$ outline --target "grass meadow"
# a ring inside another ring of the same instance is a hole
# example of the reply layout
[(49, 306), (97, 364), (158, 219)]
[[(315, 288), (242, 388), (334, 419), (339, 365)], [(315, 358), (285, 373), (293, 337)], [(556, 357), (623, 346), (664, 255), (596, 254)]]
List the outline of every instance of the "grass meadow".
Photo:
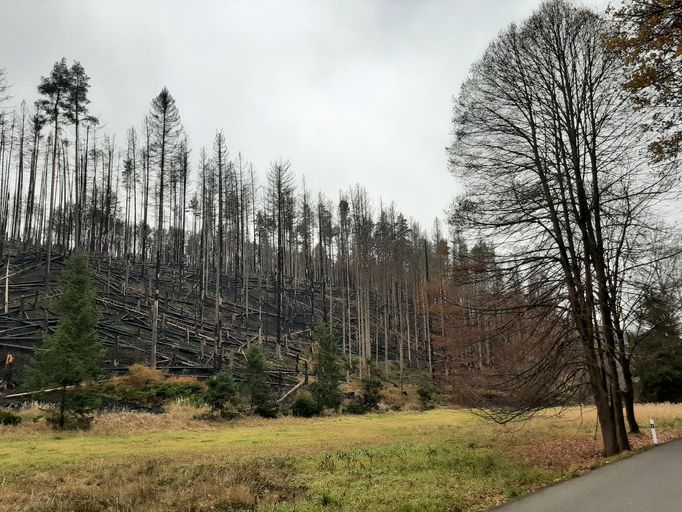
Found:
[[(600, 437), (595, 428), (594, 410), (574, 408), (562, 411), (549, 411), (529, 421), (508, 426), (493, 425), (470, 410), (441, 408), (426, 412), (390, 412), (360, 416), (332, 416), (307, 419), (287, 417), (271, 420), (247, 418), (230, 422), (208, 422), (194, 419), (198, 409), (178, 403), (161, 415), (137, 413), (108, 413), (98, 416), (89, 432), (54, 432), (44, 424), (39, 407), (23, 410), (24, 422), (16, 427), (0, 427), (0, 511), (163, 511), (194, 512), (250, 510), (269, 511), (482, 511), (558, 480), (572, 477), (606, 461), (600, 458)], [(640, 405), (637, 412), (643, 427), (651, 416), (657, 421), (659, 440), (665, 441), (682, 435), (682, 405)], [(651, 445), (648, 429), (632, 439), (635, 450)]]

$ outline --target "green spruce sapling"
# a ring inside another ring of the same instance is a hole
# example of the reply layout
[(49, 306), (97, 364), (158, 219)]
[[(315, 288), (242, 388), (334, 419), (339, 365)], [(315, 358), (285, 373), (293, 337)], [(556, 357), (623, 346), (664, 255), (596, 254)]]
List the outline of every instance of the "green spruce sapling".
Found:
[(43, 346), (37, 350), (34, 358), (27, 369), (26, 387), (32, 389), (59, 387), (59, 401), (55, 415), (50, 417), (52, 423), (59, 428), (67, 427), (67, 419), (78, 420), (71, 425), (78, 427), (86, 427), (90, 424), (88, 414), (96, 405), (96, 399), (89, 394), (79, 390), (67, 393), (69, 387), (76, 387), (86, 381), (95, 379), (99, 374), (99, 367), (105, 355), (105, 350), (98, 337), (97, 324), (100, 318), (100, 314), (95, 305), (96, 293), (91, 281), (91, 274), (86, 257), (75, 252), (69, 259), (60, 276), (60, 296), (54, 306), (60, 318), (55, 332), (44, 337)]

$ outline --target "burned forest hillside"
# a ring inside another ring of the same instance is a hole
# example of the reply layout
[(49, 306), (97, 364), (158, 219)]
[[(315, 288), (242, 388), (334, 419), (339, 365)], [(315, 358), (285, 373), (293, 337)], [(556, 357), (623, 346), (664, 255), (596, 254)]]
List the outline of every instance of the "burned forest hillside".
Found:
[[(98, 333), (107, 348), (106, 373), (124, 372), (133, 362), (152, 365), (169, 374), (206, 376), (228, 367), (238, 377), (245, 349), (253, 343), (264, 347), (271, 360), (271, 381), (281, 388), (291, 387), (308, 372), (312, 328), (323, 321), (332, 326), (348, 363), (348, 375), (366, 376), (372, 364), (400, 378), (403, 370), (428, 370), (432, 368), (428, 309), (422, 285), (422, 266), (398, 279), (383, 280), (388, 272), (374, 261), (356, 262), (345, 255), (345, 246), (335, 249), (344, 251), (344, 256), (334, 261), (331, 250), (323, 255), (287, 250), (280, 282), (276, 263), (268, 260), (273, 251), (264, 235), (262, 246), (248, 244), (249, 257), (241, 269), (216, 272), (220, 251), (201, 249), (202, 233), (189, 233), (187, 247), (203, 250), (203, 255), (184, 255), (186, 262), (161, 261), (158, 283), (158, 312), (155, 319), (154, 300), (157, 281), (153, 264), (126, 250), (126, 241), (111, 230), (111, 247), (88, 253), (97, 292), (97, 303), (103, 316)], [(29, 360), (34, 349), (41, 345), (44, 334), (54, 331), (58, 318), (52, 303), (59, 290), (58, 277), (69, 252), (58, 246), (52, 249), (48, 274), (47, 248), (15, 241), (4, 243), (3, 256), (5, 307), (0, 322), (2, 351), (13, 354), (19, 370)], [(419, 252), (422, 262), (429, 256), (426, 241), (422, 241)]]
[[(336, 283), (322, 284), (314, 282), (307, 285), (287, 276), (281, 289), (280, 335), (278, 340), (277, 284), (274, 275), (220, 275), (220, 298), (216, 294), (217, 275), (202, 275), (201, 269), (185, 265), (183, 269), (167, 264), (162, 265), (159, 282), (158, 327), (156, 361), (152, 361), (154, 279), (150, 275), (149, 266), (128, 258), (115, 258), (108, 254), (91, 253), (89, 259), (97, 292), (97, 303), (102, 315), (98, 334), (108, 350), (104, 370), (110, 374), (124, 372), (133, 363), (154, 364), (165, 373), (205, 377), (221, 369), (231, 369), (238, 378), (246, 349), (252, 344), (263, 345), (271, 361), (270, 376), (272, 384), (285, 390), (304, 377), (308, 369), (313, 329), (318, 322), (327, 321), (333, 328), (349, 361), (348, 371), (358, 375), (368, 371), (369, 365), (388, 365), (385, 371), (400, 371), (401, 355), (405, 370), (429, 368), (429, 348), (424, 336), (424, 315), (419, 300), (412, 304), (413, 297), (403, 298), (405, 311), (389, 312), (390, 304), (382, 304), (374, 293), (366, 303), (368, 292)], [(54, 331), (58, 318), (51, 304), (59, 291), (58, 278), (66, 256), (53, 250), (48, 281), (45, 250), (20, 244), (5, 244), (5, 268), (9, 268), (8, 300), (2, 318), (1, 344), (5, 352), (13, 353), (18, 369), (29, 360), (34, 349), (41, 345), (44, 334)], [(407, 328), (414, 332), (408, 339)], [(390, 321), (386, 330), (385, 317)]]
[(311, 330), (321, 321), (331, 326), (345, 358), (348, 375), (365, 376), (379, 365), (387, 375), (392, 367), (401, 379), (406, 369), (433, 372), (430, 305), (435, 299), (423, 285), (439, 267), (435, 245), (423, 229), (391, 206), (375, 203), (361, 186), (350, 187), (333, 201), (320, 192), (314, 197), (303, 179), (300, 186), (289, 161), (275, 160), (261, 176), (241, 152), (231, 153), (223, 131), (217, 131), (210, 147), (192, 151), (174, 98), (165, 86), (152, 102), (139, 127), (131, 127), (122, 139), (105, 132), (105, 124), (90, 113), (90, 78), (79, 62), (60, 60), (38, 84), (38, 100), (31, 106), (24, 101), (14, 111), (0, 110), (0, 258), (4, 272), (4, 313), (0, 318), (0, 347), (15, 356), (15, 368), (20, 368), (58, 321), (51, 302), (59, 291), (58, 277), (66, 258), (75, 251), (87, 254), (95, 279), (98, 306), (103, 315), (98, 329), (107, 347), (106, 370), (113, 372), (138, 362), (173, 373), (205, 375), (227, 366), (238, 371), (245, 348), (254, 343), (264, 346), (271, 362), (271, 377), (285, 387), (303, 376), (311, 346)]

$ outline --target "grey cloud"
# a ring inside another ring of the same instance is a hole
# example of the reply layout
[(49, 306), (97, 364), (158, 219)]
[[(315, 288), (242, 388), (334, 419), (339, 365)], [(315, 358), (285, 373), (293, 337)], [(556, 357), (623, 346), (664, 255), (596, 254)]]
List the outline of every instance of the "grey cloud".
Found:
[[(272, 159), (289, 158), (298, 177), (305, 174), (309, 187), (331, 196), (357, 182), (366, 186), (374, 198), (395, 202), (400, 209), (429, 227), (460, 189), (447, 170), (445, 149), (450, 139), (451, 100), (471, 65), (498, 31), (530, 14), (540, 0), (420, 1), (357, 0), (345, 1), (148, 1), (6, 0), (1, 3), (0, 64), (7, 69), (15, 98), (33, 101), (39, 76), (47, 74), (58, 57), (80, 60), (92, 79), (92, 109), (120, 139), (129, 125), (139, 125), (153, 96), (166, 84), (176, 98), (185, 127), (197, 152), (201, 145), (210, 146), (215, 130), (223, 127), (232, 153), (241, 150), (263, 174)], [(602, 9), (607, 1), (594, 1)]]

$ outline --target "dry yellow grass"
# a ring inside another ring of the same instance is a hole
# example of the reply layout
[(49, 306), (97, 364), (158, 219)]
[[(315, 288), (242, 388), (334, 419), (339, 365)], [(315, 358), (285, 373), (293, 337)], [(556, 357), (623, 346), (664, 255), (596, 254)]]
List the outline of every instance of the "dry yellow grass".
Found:
[(151, 384), (156, 384), (165, 380), (165, 378), (160, 372), (156, 370), (141, 364), (135, 364), (129, 367), (128, 375), (124, 377), (129, 384), (140, 389)]
[[(380, 393), (382, 399), (379, 405), (381, 411), (394, 410), (398, 410), (417, 411), (421, 409), (417, 393), (417, 387), (413, 385), (404, 384), (401, 392), (400, 386), (393, 384), (386, 384)], [(359, 396), (362, 392), (361, 385), (357, 380), (349, 384), (345, 384), (341, 386), (342, 392), (347, 393), (353, 393)]]
[[(90, 436), (97, 435), (114, 435), (175, 430), (210, 430), (218, 428), (217, 424), (193, 418), (199, 413), (209, 408), (199, 409), (191, 405), (181, 402), (175, 402), (168, 406), (166, 412), (162, 414), (155, 414), (143, 412), (105, 412), (94, 416), (92, 427), (89, 431), (81, 432), (69, 432), (68, 435)], [(55, 431), (42, 419), (48, 410), (46, 405), (34, 402), (18, 410), (24, 421), (16, 427), (0, 426), (0, 436), (6, 439), (17, 438), (23, 438), (27, 435), (34, 434), (54, 435)]]
[[(202, 431), (210, 431), (236, 427), (256, 427), (262, 425), (272, 425), (272, 420), (266, 420), (256, 417), (246, 417), (228, 423), (222, 422), (213, 422), (197, 419), (198, 415), (209, 410), (180, 400), (169, 404), (163, 414), (158, 414), (139, 412), (106, 412), (96, 415), (90, 431), (67, 434), (89, 436), (104, 434), (131, 434), (179, 430)], [(517, 422), (504, 426), (486, 425), (512, 438), (527, 434), (538, 435), (538, 430), (546, 429), (550, 434), (559, 430), (577, 435), (595, 434), (596, 418), (596, 411), (592, 406), (548, 409), (528, 420)], [(637, 404), (636, 409), (643, 437), (650, 437), (648, 426), (649, 417), (654, 419), (658, 427), (658, 435), (665, 437), (682, 430), (682, 404), (659, 403), (661, 404)], [(6, 438), (18, 436), (22, 437), (29, 433), (53, 434), (54, 432), (42, 419), (46, 410), (46, 406), (37, 402), (31, 402), (18, 411), (24, 420), (18, 427), (0, 426), (0, 435)], [(406, 387), (407, 396), (401, 396), (399, 391), (384, 391), (384, 397), (390, 403), (415, 404), (413, 409), (408, 407), (407, 411), (417, 411), (416, 390)], [(276, 421), (281, 424), (294, 423), (304, 420), (294, 418), (282, 417)]]

